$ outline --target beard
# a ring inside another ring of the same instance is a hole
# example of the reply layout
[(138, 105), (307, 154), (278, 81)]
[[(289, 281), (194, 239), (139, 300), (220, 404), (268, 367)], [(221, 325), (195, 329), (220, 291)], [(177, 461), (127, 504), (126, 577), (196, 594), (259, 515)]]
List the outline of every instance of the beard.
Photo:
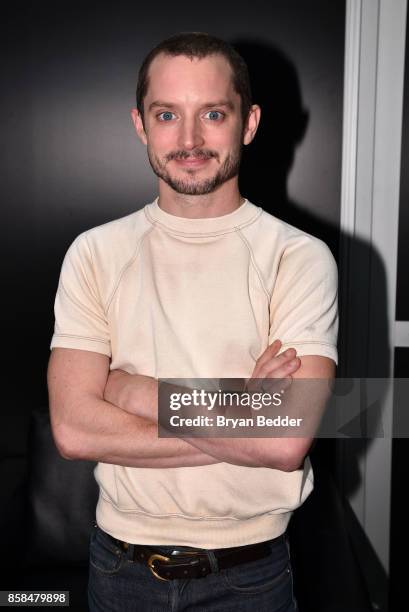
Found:
[(154, 173), (178, 193), (186, 195), (203, 195), (211, 193), (218, 187), (233, 177), (238, 176), (242, 153), (242, 145), (230, 152), (216, 173), (211, 177), (204, 179), (195, 179), (195, 174), (197, 170), (188, 168), (184, 170), (192, 178), (188, 179), (178, 178), (170, 175), (166, 167), (167, 163), (174, 159), (209, 159), (213, 157), (219, 159), (218, 153), (214, 151), (203, 149), (197, 149), (193, 153), (183, 150), (169, 153), (162, 159), (158, 158), (148, 144), (147, 151), (150, 164)]

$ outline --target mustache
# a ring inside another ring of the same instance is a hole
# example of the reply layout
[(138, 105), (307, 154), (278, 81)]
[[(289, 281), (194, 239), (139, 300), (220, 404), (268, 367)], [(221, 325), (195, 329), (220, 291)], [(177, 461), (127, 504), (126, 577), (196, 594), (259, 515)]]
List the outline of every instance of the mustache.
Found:
[(204, 149), (198, 149), (193, 152), (190, 152), (183, 150), (171, 152), (165, 156), (166, 162), (176, 159), (176, 160), (181, 159), (189, 159), (187, 158), (196, 159), (209, 159), (213, 157), (218, 158), (218, 153), (215, 151)]

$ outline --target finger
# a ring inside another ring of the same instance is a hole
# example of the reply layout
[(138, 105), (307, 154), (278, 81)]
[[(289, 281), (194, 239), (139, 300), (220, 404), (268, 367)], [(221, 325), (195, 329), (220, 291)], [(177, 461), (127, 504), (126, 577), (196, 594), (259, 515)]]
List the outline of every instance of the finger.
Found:
[(301, 364), (301, 360), (297, 357), (289, 361), (285, 362), (280, 366), (270, 370), (266, 367), (265, 371), (261, 374), (257, 376), (253, 376), (247, 383), (247, 388), (254, 391), (254, 390), (259, 389), (262, 384), (264, 388), (264, 381), (270, 379), (278, 379), (285, 378), (295, 373), (299, 368)]
[(271, 344), (270, 344), (260, 356), (257, 360), (256, 365), (256, 366), (260, 366), (267, 361), (277, 354), (280, 349), (282, 345), (281, 340), (277, 339)]
[(253, 373), (252, 377), (257, 377), (261, 378), (266, 377), (268, 373), (273, 371), (281, 367), (286, 363), (290, 361), (296, 357), (296, 351), (294, 348), (290, 348), (285, 351), (279, 355), (272, 356), (270, 359), (264, 361), (260, 364), (257, 363), (256, 367)]
[(289, 360), (287, 359), (280, 364), (275, 363), (270, 365), (266, 364), (263, 369), (261, 378), (280, 378), (289, 374), (293, 374), (299, 369), (301, 365), (301, 361), (299, 357), (294, 357)]
[(277, 379), (293, 374), (300, 368), (301, 364), (301, 360), (296, 356), (293, 360), (287, 361), (280, 366), (270, 370), (268, 370), (268, 366), (266, 366), (266, 370), (263, 373), (262, 378), (270, 379), (279, 378)]

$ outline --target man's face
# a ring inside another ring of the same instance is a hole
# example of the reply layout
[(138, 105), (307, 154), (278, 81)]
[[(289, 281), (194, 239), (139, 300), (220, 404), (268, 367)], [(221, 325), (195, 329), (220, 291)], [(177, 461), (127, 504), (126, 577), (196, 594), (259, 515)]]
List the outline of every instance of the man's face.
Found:
[(183, 56), (173, 57), (161, 54), (153, 60), (149, 70), (149, 82), (147, 94), (144, 100), (144, 124), (134, 116), (135, 126), (140, 137), (147, 146), (149, 160), (155, 174), (178, 193), (193, 195), (207, 194), (238, 174), (243, 140), (243, 130), (239, 96), (233, 88), (231, 67), (222, 55), (214, 55), (200, 59)]

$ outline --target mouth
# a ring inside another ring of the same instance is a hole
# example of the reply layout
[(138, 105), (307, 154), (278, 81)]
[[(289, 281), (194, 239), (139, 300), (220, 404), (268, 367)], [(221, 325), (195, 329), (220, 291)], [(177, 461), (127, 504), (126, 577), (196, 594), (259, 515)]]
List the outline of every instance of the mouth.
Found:
[(174, 161), (180, 166), (188, 168), (197, 168), (203, 166), (210, 161), (211, 158), (188, 158), (184, 159), (176, 159), (172, 160)]

